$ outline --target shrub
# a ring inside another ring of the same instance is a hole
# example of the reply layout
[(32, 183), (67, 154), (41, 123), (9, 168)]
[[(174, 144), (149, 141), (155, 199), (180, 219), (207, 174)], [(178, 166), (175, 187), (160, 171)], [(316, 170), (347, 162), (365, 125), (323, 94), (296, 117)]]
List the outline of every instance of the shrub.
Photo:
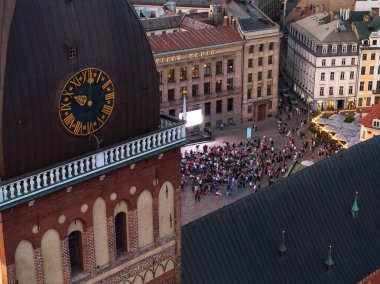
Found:
[(346, 116), (345, 120), (343, 121), (347, 123), (351, 123), (356, 119), (354, 117), (350, 116)]

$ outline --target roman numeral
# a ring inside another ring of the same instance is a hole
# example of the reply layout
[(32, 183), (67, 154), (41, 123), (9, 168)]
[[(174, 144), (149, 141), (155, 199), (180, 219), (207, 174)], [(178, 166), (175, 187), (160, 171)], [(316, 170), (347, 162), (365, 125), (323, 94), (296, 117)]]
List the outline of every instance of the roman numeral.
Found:
[(81, 72), (83, 77), (83, 82), (86, 82), (91, 75), (91, 71), (89, 70), (85, 70)]
[(75, 118), (73, 114), (72, 113), (69, 115), (63, 120), (66, 125), (70, 128), (72, 127), (75, 121)]
[(75, 134), (79, 134), (81, 132), (82, 128), (82, 122), (78, 121), (77, 122), (75, 126), (74, 131)]
[(75, 86), (75, 89), (78, 89), (78, 87), (81, 87), (81, 83), (77, 77), (75, 75), (72, 80), (71, 79), (70, 83)]
[(102, 113), (103, 113), (109, 116), (112, 112), (113, 108), (113, 107), (108, 105), (104, 105), (102, 109)]
[(100, 71), (98, 75), (98, 77), (96, 83), (98, 83), (102, 75), (102, 71)]
[(106, 94), (105, 97), (106, 102), (108, 100), (113, 100), (115, 96), (114, 93), (109, 93), (111, 94)]
[(69, 96), (67, 97), (73, 98), (71, 97), (75, 94), (70, 92), (69, 92), (66, 90), (64, 90), (62, 95), (65, 96)]
[(111, 83), (111, 80), (108, 80), (102, 87), (103, 90), (107, 88)]
[(89, 133), (89, 134), (93, 132), (94, 132), (94, 127), (93, 122), (87, 122), (87, 133)]
[(104, 124), (104, 121), (100, 118), (98, 116), (97, 120), (99, 124), (99, 128), (100, 127)]
[(60, 105), (60, 109), (61, 113), (63, 111), (70, 111), (71, 109), (71, 102), (66, 103), (62, 103), (61, 101)]

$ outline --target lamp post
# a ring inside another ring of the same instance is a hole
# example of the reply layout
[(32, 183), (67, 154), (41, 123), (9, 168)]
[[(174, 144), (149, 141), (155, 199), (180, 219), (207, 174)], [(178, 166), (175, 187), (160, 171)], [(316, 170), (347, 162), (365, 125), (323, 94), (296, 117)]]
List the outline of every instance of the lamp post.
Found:
[(183, 88), (182, 92), (183, 98), (183, 111), (182, 120), (186, 121), (187, 120), (186, 105), (186, 98), (187, 92), (186, 88)]

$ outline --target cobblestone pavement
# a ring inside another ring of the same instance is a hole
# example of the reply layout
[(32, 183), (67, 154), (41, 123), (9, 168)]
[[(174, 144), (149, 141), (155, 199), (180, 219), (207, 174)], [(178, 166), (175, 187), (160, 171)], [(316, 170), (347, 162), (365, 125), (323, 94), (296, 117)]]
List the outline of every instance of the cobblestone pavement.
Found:
[[(201, 195), (201, 202), (195, 202), (190, 185), (186, 185), (182, 194), (182, 224), (186, 224), (192, 221), (218, 209), (239, 199), (252, 193), (247, 187), (240, 192), (233, 191), (232, 196), (215, 197), (214, 195)], [(196, 145), (200, 145), (201, 150), (203, 144), (212, 145), (219, 145), (226, 141), (237, 143), (246, 140), (246, 127), (252, 127), (252, 123), (237, 126), (235, 127), (227, 127), (221, 131), (217, 129), (212, 135), (214, 140), (207, 143), (195, 144), (190, 146), (186, 146), (181, 149), (182, 153), (186, 151), (195, 150)], [(278, 133), (277, 119), (273, 118), (270, 118), (266, 120), (256, 123), (258, 131), (252, 134), (253, 138), (261, 138), (265, 135), (267, 138), (272, 137), (274, 142), (275, 151), (279, 151), (289, 139), (289, 138)], [(304, 114), (299, 115), (295, 115), (289, 120), (287, 119), (287, 115), (284, 114), (281, 116), (284, 122), (286, 122), (289, 129), (295, 128), (300, 126), (300, 120), (306, 118)], [(314, 156), (314, 161), (317, 162), (322, 158), (318, 156), (318, 147), (314, 153), (316, 154), (307, 153), (299, 162), (303, 160), (310, 160), (312, 155)], [(306, 134), (305, 138), (310, 142), (312, 135), (307, 129), (307, 126), (303, 126), (301, 130)], [(301, 138), (295, 135), (295, 143), (298, 149), (300, 149), (302, 142)], [(265, 187), (268, 183), (266, 175), (261, 181), (261, 188)], [(287, 161), (288, 168), (291, 162)], [(226, 192), (223, 189), (222, 193)]]

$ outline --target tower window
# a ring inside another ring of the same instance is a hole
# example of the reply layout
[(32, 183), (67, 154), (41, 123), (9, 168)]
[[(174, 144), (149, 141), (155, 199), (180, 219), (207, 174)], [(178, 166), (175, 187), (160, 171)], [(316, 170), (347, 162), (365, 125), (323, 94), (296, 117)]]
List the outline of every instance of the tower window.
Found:
[(67, 57), (69, 60), (76, 59), (78, 55), (77, 48), (77, 44), (72, 43), (72, 44), (67, 45), (66, 48), (67, 53)]
[(81, 231), (74, 231), (68, 236), (69, 246), (70, 261), (72, 274), (74, 274), (79, 271), (84, 269), (83, 268), (82, 249), (81, 235)]

